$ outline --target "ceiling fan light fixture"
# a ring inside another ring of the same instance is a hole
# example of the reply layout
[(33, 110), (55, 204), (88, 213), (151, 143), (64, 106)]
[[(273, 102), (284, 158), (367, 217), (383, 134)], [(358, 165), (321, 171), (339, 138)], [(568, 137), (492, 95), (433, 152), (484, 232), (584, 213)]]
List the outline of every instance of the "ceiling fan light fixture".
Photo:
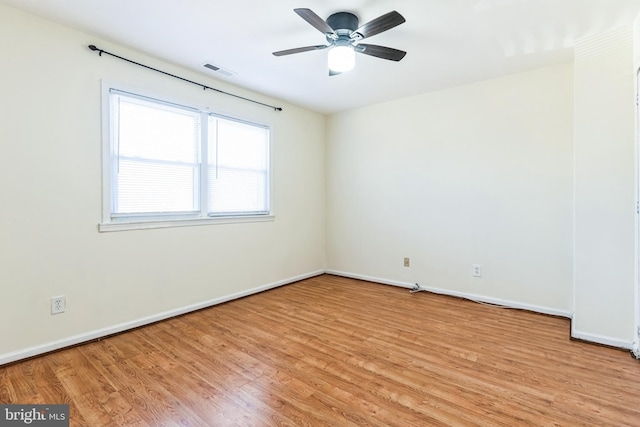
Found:
[(328, 55), (328, 66), (330, 70), (339, 73), (350, 71), (355, 65), (355, 52), (352, 46), (348, 45), (336, 45), (329, 50)]

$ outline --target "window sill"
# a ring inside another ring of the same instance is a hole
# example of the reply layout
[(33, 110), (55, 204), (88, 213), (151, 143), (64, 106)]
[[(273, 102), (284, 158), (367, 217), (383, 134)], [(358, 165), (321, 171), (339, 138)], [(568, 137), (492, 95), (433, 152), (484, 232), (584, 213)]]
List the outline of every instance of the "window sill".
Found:
[(182, 219), (137, 221), (123, 221), (98, 224), (98, 232), (110, 232), (147, 229), (166, 228), (195, 226), (236, 223), (264, 222), (275, 221), (275, 215), (256, 215), (254, 216), (235, 216), (212, 218)]

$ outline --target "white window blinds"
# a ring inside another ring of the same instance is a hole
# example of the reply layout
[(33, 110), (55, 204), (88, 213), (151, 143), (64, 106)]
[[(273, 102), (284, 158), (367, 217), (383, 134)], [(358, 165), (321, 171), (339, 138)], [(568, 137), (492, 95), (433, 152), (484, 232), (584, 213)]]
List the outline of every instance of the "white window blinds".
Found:
[(110, 89), (109, 95), (110, 113), (110, 148), (109, 164), (111, 219), (151, 218), (210, 217), (256, 215), (269, 215), (269, 127), (215, 115), (207, 112), (121, 91)]
[(212, 134), (209, 140), (209, 214), (213, 216), (220, 215), (240, 215), (248, 213), (268, 213), (268, 129), (235, 121), (211, 116), (209, 122), (209, 129)]

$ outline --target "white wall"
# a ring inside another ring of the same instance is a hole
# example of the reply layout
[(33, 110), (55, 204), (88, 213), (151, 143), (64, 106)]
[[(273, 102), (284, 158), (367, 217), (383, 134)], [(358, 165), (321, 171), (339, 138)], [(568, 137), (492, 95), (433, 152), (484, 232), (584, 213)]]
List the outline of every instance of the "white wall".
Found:
[[(0, 5), (0, 130), (1, 134), (0, 177), (2, 184), (0, 218), (0, 363), (104, 330), (179, 309), (322, 271), (324, 267), (324, 161), (325, 117), (227, 84), (85, 34)], [(101, 218), (101, 78), (202, 105), (210, 106), (212, 110), (272, 124), (273, 136), (274, 222), (99, 233), (96, 228)], [(280, 112), (214, 93), (106, 56), (100, 57), (86, 47), (90, 44), (208, 85), (284, 107)], [(67, 313), (50, 316), (50, 297), (62, 294), (67, 296)]]
[[(415, 283), (456, 295), (473, 296), (552, 313), (573, 315), (572, 334), (578, 338), (628, 348), (634, 340), (635, 274), (636, 197), (635, 86), (634, 56), (636, 67), (640, 62), (639, 48), (633, 46), (633, 28), (628, 27), (577, 41), (574, 63), (545, 68), (526, 73), (368, 107), (331, 116), (327, 125), (327, 269), (342, 274), (408, 286)], [(484, 265), (484, 278), (472, 278), (471, 263)], [(402, 257), (411, 257), (411, 268), (402, 267)]]
[[(635, 290), (634, 301), (636, 306), (634, 330), (633, 351), (636, 357), (640, 359), (640, 323), (640, 284), (638, 266), (638, 257), (640, 238), (638, 227), (638, 222), (640, 219), (636, 216), (636, 241), (635, 254), (636, 258), (635, 283)], [(635, 93), (637, 97), (640, 92), (638, 85), (638, 70), (640, 70), (640, 14), (638, 14), (634, 23), (633, 30), (633, 68), (636, 74), (635, 85)], [(638, 166), (640, 163), (640, 155), (639, 151), (640, 145), (640, 108), (636, 102), (635, 120), (636, 138), (636, 173), (635, 182), (640, 183), (640, 173)], [(636, 200), (640, 200), (640, 189), (636, 188)]]
[[(638, 257), (640, 241), (639, 228), (638, 226), (640, 219), (636, 217), (636, 249), (635, 293), (634, 297), (635, 305), (635, 310), (634, 341), (633, 350), (636, 357), (640, 358), (640, 322), (640, 273), (638, 269)], [(634, 52), (634, 71), (636, 72), (635, 87), (635, 93), (640, 99), (640, 94), (638, 82), (638, 70), (640, 70), (640, 13), (634, 23), (634, 32), (633, 36)], [(640, 163), (640, 108), (636, 102), (635, 122), (636, 136), (636, 178), (635, 176), (636, 183), (640, 183), (640, 173), (638, 166)], [(636, 200), (640, 200), (640, 188), (636, 188)]]
[(573, 336), (609, 344), (629, 346), (633, 339), (634, 312), (635, 218), (636, 187), (635, 182), (635, 121), (633, 53), (633, 28), (627, 27), (618, 30), (580, 40), (576, 43), (574, 68), (575, 90), (574, 106), (575, 130), (575, 275)]
[[(526, 73), (372, 106), (330, 116), (327, 125), (327, 265), (329, 270), (356, 276), (443, 289), (451, 293), (473, 294), (541, 309), (549, 312), (570, 313), (572, 305), (572, 65), (568, 63)], [(483, 264), (483, 278), (472, 278), (471, 267), (473, 263)], [(403, 268), (403, 257), (411, 257), (411, 267)]]

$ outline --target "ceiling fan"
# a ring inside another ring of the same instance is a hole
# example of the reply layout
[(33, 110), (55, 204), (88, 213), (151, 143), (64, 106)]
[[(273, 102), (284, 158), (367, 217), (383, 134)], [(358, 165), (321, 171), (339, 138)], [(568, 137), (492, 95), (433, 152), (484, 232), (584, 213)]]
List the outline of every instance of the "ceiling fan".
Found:
[(281, 56), (330, 48), (328, 57), (329, 69), (329, 75), (333, 76), (352, 69), (355, 64), (355, 52), (398, 62), (406, 55), (405, 51), (383, 46), (361, 43), (362, 40), (393, 28), (405, 22), (405, 18), (396, 11), (389, 12), (361, 26), (358, 26), (359, 21), (357, 16), (349, 12), (338, 12), (329, 16), (326, 21), (321, 18), (311, 10), (306, 8), (298, 8), (293, 10), (302, 18), (325, 35), (328, 44), (302, 47), (273, 52), (274, 56)]

